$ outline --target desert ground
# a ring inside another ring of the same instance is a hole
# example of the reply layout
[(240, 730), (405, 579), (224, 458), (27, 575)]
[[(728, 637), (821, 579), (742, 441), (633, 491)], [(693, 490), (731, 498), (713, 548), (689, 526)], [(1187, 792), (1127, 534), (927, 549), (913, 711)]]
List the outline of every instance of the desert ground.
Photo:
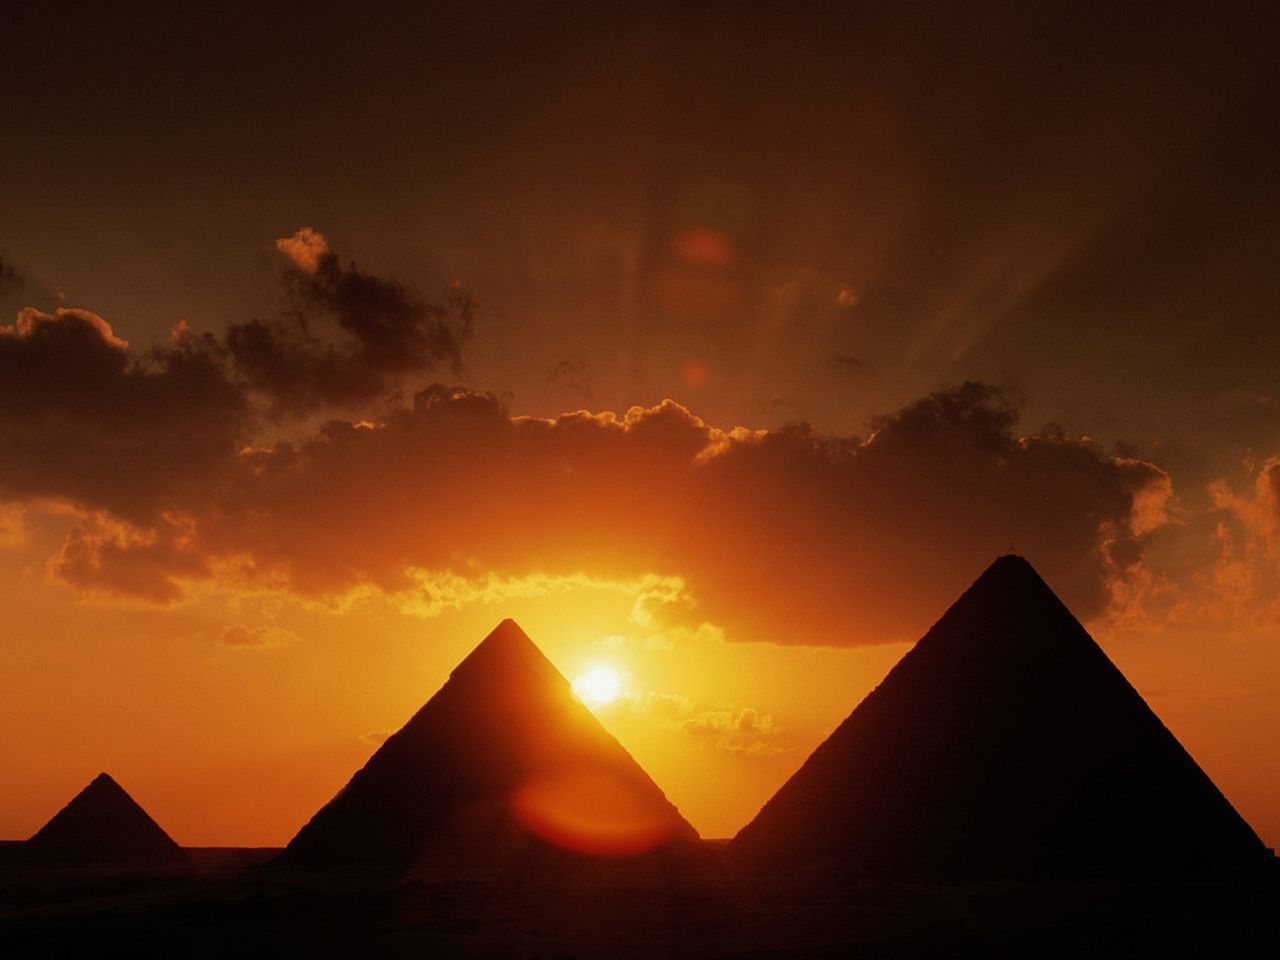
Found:
[(101, 955), (222, 957), (237, 955), (517, 958), (1081, 957), (1274, 957), (1280, 949), (1280, 887), (1274, 877), (1192, 883), (923, 885), (739, 876), (724, 861), (722, 844), (707, 842), (704, 862), (639, 864), (571, 857), (468, 876), (419, 873), (378, 879), (361, 874), (286, 875), (264, 865), (277, 851), (269, 849), (190, 849), (190, 867), (134, 871), (8, 867), (0, 871), (0, 955), (11, 957)]

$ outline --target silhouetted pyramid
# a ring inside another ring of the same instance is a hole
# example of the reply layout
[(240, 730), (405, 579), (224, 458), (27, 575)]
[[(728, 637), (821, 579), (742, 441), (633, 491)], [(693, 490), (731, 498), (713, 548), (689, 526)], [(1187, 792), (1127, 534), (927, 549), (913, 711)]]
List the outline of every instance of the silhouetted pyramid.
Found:
[(1271, 858), (1262, 843), (1030, 565), (1018, 556), (997, 559), (734, 839), (731, 848), (737, 862), (755, 870), (804, 869), (907, 879), (960, 879), (1194, 876), (1263, 866)]
[(696, 840), (696, 834), (637, 763), (573, 694), (569, 684), (514, 622), (506, 619), (455, 668), (446, 684), (399, 731), (388, 739), (343, 789), (305, 825), (276, 862), (289, 867), (360, 866), (397, 869), (425, 863), (486, 867), (504, 863), (547, 841), (588, 852), (634, 853), (676, 842)]
[(188, 856), (145, 811), (107, 773), (101, 773), (23, 845), (23, 859), (29, 862), (74, 865), (167, 865), (187, 862)]

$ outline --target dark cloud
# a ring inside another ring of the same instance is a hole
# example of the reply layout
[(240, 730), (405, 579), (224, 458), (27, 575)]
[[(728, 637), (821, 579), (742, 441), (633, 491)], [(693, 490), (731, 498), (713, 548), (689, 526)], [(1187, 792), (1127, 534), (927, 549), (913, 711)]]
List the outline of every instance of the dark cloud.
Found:
[[(104, 319), (84, 310), (22, 311), (0, 338), (0, 502), (50, 498), (74, 503), (82, 517), (49, 567), (54, 575), (81, 590), (171, 604), (204, 579), (326, 598), (376, 589), (411, 607), (433, 610), (534, 574), (638, 582), (646, 577), (681, 578), (685, 587), (649, 598), (659, 616), (708, 620), (738, 639), (838, 645), (910, 637), (994, 556), (1011, 549), (1029, 556), (1083, 617), (1103, 611), (1115, 581), (1140, 567), (1149, 534), (1164, 522), (1170, 479), (1156, 467), (1056, 431), (1020, 437), (1016, 399), (976, 382), (934, 393), (874, 420), (867, 438), (824, 434), (801, 422), (773, 430), (717, 429), (673, 401), (616, 415), (581, 411), (547, 420), (511, 415), (502, 397), (436, 385), (377, 420), (331, 421), (306, 439), (253, 449), (251, 407), (232, 366), (245, 376), (244, 343), (281, 362), (260, 368), (285, 409), (300, 395), (324, 403), (326, 386), (361, 370), (383, 389), (383, 377), (455, 355), (457, 343), (423, 334), (428, 318), (398, 284), (340, 268), (315, 233), (283, 242), (310, 297), (324, 299), (352, 340), (342, 349), (311, 342), (305, 362), (265, 348), (280, 345), (269, 328), (242, 323), (222, 342), (178, 325), (169, 344), (138, 360)], [(397, 343), (409, 357), (392, 364)]]
[(67, 500), (136, 521), (150, 519), (160, 511), (206, 502), (220, 478), (224, 478), (246, 433), (248, 410), (240, 389), (227, 376), (221, 350), (213, 340), (176, 327), (171, 343), (141, 360), (134, 357), (103, 318), (82, 309), (58, 309), (53, 315), (29, 308), (20, 311), (14, 324), (0, 328), (0, 498), (44, 497)]
[(293, 263), (286, 279), (296, 308), (284, 319), (269, 321), (257, 319), (229, 326), (225, 341), (238, 373), (252, 390), (269, 398), (271, 414), (308, 413), (324, 405), (343, 407), (371, 399), (386, 391), (400, 375), (430, 371), (445, 363), (456, 373), (461, 369), (462, 347), (472, 332), (475, 305), (460, 287), (451, 288), (442, 304), (430, 302), (395, 279), (374, 276), (351, 264), (343, 266), (322, 235), (306, 227), (276, 245)]
[(354, 264), (341, 266), (335, 253), (322, 258), (315, 273), (302, 273), (296, 278), (303, 303), (314, 311), (331, 315), (342, 330), (351, 335), (358, 346), (355, 359), (369, 369), (386, 372), (406, 372), (430, 369), (446, 361), (456, 370), (461, 366), (461, 345), (470, 336), (473, 314), (471, 302), (459, 291), (444, 305), (430, 304), (393, 279), (380, 278), (359, 270)]
[(1280, 523), (1280, 459), (1272, 458), (1266, 462), (1262, 471), (1262, 485), (1269, 495), (1271, 508), (1276, 520)]
[(828, 360), (828, 365), (833, 369), (841, 372), (850, 373), (861, 369), (865, 367), (865, 362), (855, 356), (843, 354), (832, 355)]
[(187, 521), (164, 518), (150, 528), (142, 529), (113, 520), (100, 514), (91, 514), (69, 532), (58, 554), (50, 560), (49, 569), (54, 576), (86, 593), (130, 598), (154, 604), (169, 604), (183, 599), (186, 583), (207, 578), (212, 575), (211, 559), (195, 547), (193, 530)]
[[(400, 283), (340, 265), (320, 234), (305, 230), (277, 244), (294, 265), (288, 278), (297, 309), (286, 319), (232, 324), (223, 337), (194, 333), (185, 322), (173, 327), (167, 344), (142, 352), (131, 349), (104, 318), (84, 309), (60, 308), (51, 313), (24, 307), (11, 325), (0, 326), (0, 501), (28, 499), (67, 501), (86, 511), (150, 528), (169, 512), (196, 514), (206, 509), (238, 468), (236, 454), (254, 432), (254, 396), (266, 396), (270, 414), (310, 412), (323, 405), (345, 406), (385, 394), (396, 375), (429, 369), (444, 361), (456, 368), (473, 320), (472, 301), (460, 290), (452, 290), (443, 304), (430, 304)], [(133, 557), (141, 565), (109, 588), (155, 599), (177, 595), (162, 573), (175, 557), (156, 544), (119, 543), (118, 530), (104, 534), (100, 524), (80, 529), (55, 567), (70, 583), (87, 584)], [(0, 260), (0, 284), (18, 276)]]
[(801, 423), (770, 431), (716, 430), (673, 401), (618, 416), (580, 412), (549, 420), (512, 416), (495, 395), (433, 386), (377, 423), (333, 421), (309, 440), (243, 453), (228, 493), (196, 517), (192, 547), (210, 560), (239, 558), (242, 575), (322, 598), (370, 587), (403, 599), (438, 594), (442, 579), (492, 574), (513, 579), (531, 574), (633, 579), (650, 573), (682, 577), (696, 607), (671, 613), (722, 625), (731, 639), (834, 644), (877, 642), (914, 637), (994, 556), (1012, 549), (1029, 556), (1083, 618), (1104, 610), (1118, 557), (1140, 557), (1147, 535), (1163, 522), (1169, 478), (1150, 463), (1107, 454), (1085, 439), (1017, 435), (1017, 409), (1005, 394), (977, 383), (932, 394), (878, 420), (868, 438), (824, 435)]
[(4, 259), (0, 257), (0, 298), (20, 289), (23, 285), (24, 281), (22, 277), (12, 265), (7, 263)]
[(310, 336), (304, 323), (299, 319), (288, 321), (267, 321), (256, 319), (231, 325), (226, 333), (226, 344), (237, 372), (251, 390), (269, 397), (271, 415), (310, 413), (322, 405), (345, 406), (377, 396), (384, 388), (383, 376), (355, 361), (351, 353)]
[(594, 395), (590, 371), (585, 361), (562, 359), (555, 364), (548, 373), (546, 380), (549, 388), (556, 388), (568, 394), (584, 399), (591, 399)]

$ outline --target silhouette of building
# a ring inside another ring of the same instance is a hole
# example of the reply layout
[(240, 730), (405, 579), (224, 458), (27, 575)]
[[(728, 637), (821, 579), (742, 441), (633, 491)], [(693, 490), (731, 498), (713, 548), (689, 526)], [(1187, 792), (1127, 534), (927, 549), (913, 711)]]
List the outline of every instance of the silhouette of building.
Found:
[(735, 862), (754, 870), (809, 870), (887, 878), (937, 880), (1200, 876), (1260, 868), (1269, 858), (1265, 846), (1025, 559), (1005, 555), (991, 565), (731, 842)]
[(107, 773), (101, 773), (22, 846), (22, 859), (29, 863), (68, 865), (160, 866), (181, 864), (189, 860), (186, 853)]
[(342, 790), (301, 829), (275, 863), (288, 868), (361, 867), (395, 869), (434, 865), (489, 867), (526, 855), (531, 847), (561, 847), (585, 853), (628, 855), (697, 840), (696, 833), (637, 763), (573, 694), (569, 684), (513, 620), (505, 620), (456, 667), (446, 684), (400, 730), (389, 738)]

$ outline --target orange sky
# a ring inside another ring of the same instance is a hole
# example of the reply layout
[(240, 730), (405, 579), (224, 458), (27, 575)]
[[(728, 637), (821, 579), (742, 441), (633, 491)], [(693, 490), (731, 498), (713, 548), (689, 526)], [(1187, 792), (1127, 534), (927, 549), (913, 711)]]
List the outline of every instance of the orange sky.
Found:
[[(0, 836), (26, 836), (100, 767), (118, 777), (183, 844), (281, 844), (348, 778), (387, 732), (395, 729), (442, 684), (451, 668), (503, 616), (514, 616), (571, 680), (602, 664), (623, 676), (623, 696), (596, 712), (705, 836), (734, 833), (905, 651), (904, 642), (840, 647), (738, 641), (700, 613), (698, 568), (688, 568), (689, 584), (615, 574), (483, 577), (447, 597), (370, 588), (340, 596), (310, 596), (279, 583), (246, 583), (243, 574), (184, 582), (182, 599), (169, 605), (99, 593), (75, 593), (50, 570), (63, 531), (78, 520), (64, 510), (31, 510), (23, 538), (6, 549), (6, 637), (7, 695), (0, 707), (0, 753), (12, 774), (0, 789)], [(1215, 625), (1172, 616), (1158, 626), (1125, 624), (1112, 609), (1094, 623), (1107, 650), (1265, 839), (1274, 842), (1278, 832), (1274, 742), (1280, 719), (1270, 695), (1274, 651), (1255, 632), (1219, 637)], [(883, 604), (917, 607), (886, 619), (853, 579), (821, 609), (833, 636), (853, 644), (882, 639), (900, 622), (919, 635), (982, 566), (947, 564), (939, 587), (923, 589), (907, 576), (900, 596), (885, 592)], [(761, 582), (758, 602), (735, 594), (742, 622), (771, 622), (771, 589)], [(340, 536), (364, 536), (358, 524)]]
[(68, 18), (41, 4), (14, 13), (0, 70), (0, 149), (8, 168), (0, 193), (0, 837), (26, 837), (101, 769), (111, 772), (182, 844), (283, 844), (500, 619), (514, 617), (570, 679), (601, 663), (623, 673), (625, 694), (598, 714), (705, 836), (732, 835), (998, 553), (1025, 554), (1266, 841), (1280, 842), (1280, 407), (1275, 394), (1280, 206), (1270, 112), (1280, 86), (1268, 32), (1240, 19), (1113, 11), (1103, 23), (1041, 10), (858, 10), (815, 4), (786, 11), (615, 12), (594, 4), (577, 16), (478, 3), (382, 6), (355, 21), (256, 5), (241, 18), (192, 8), (161, 18), (124, 6)]

